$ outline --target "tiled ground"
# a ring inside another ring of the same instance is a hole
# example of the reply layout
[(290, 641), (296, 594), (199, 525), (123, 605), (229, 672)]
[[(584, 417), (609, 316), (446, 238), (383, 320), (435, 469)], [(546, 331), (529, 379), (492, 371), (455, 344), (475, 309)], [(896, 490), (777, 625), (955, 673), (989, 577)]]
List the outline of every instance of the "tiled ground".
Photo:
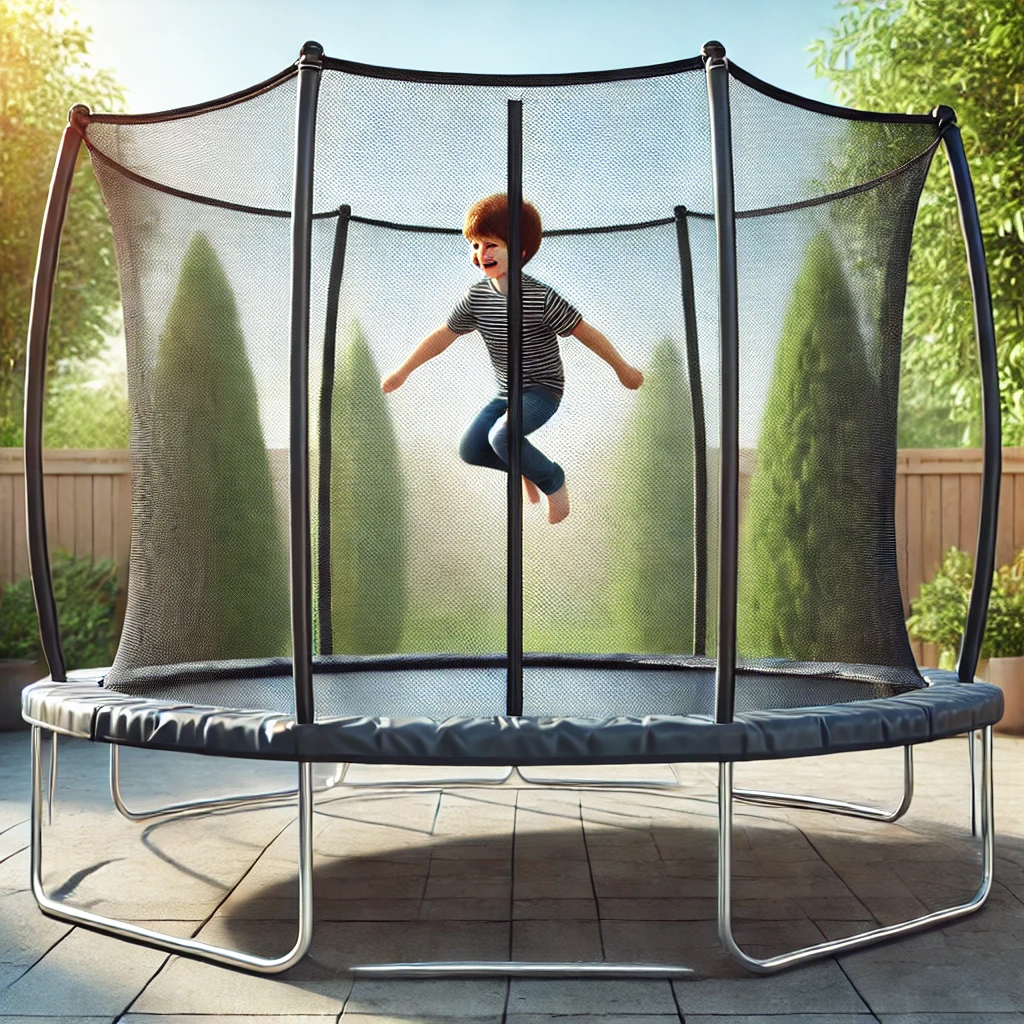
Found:
[[(180, 1022), (400, 1022), (639, 1024), (781, 1021), (821, 1024), (1024, 1023), (1024, 739), (996, 737), (997, 863), (993, 893), (982, 912), (934, 931), (766, 978), (748, 975), (718, 944), (715, 923), (715, 771), (707, 766), (683, 766), (683, 786), (669, 790), (539, 789), (516, 784), (487, 788), (333, 790), (317, 801), (315, 885), (317, 927), (311, 955), (282, 977), (259, 978), (175, 957), (45, 919), (28, 891), (28, 735), (0, 733), (0, 1024), (42, 1021), (143, 1024)], [(293, 941), (295, 824), (289, 806), (132, 824), (113, 811), (107, 791), (106, 749), (64, 741), (56, 816), (44, 833), (46, 887), (80, 907), (269, 954), (285, 951)], [(738, 804), (734, 850), (736, 934), (758, 956), (966, 900), (978, 883), (979, 845), (968, 834), (967, 741), (935, 743), (917, 750), (917, 796), (910, 813), (896, 826)], [(684, 964), (694, 970), (687, 980), (351, 980), (345, 965), (383, 960), (508, 959), (645, 961)], [(127, 751), (124, 758), (127, 797), (137, 806), (291, 782), (289, 768)], [(895, 802), (901, 782), (901, 753), (889, 752), (737, 767), (737, 784)], [(593, 776), (669, 779), (668, 769), (592, 769)], [(352, 769), (351, 780), (413, 777), (415, 770)]]

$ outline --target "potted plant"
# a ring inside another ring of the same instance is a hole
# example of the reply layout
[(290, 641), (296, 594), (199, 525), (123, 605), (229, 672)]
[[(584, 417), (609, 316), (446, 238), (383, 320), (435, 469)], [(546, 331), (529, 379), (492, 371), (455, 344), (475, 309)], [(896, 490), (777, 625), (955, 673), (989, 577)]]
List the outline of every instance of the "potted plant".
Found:
[[(993, 575), (985, 634), (977, 675), (1003, 689), (1005, 704), (1004, 716), (995, 729), (1005, 733), (1024, 734), (1024, 549), (1010, 564), (999, 568)], [(955, 548), (950, 548), (933, 580), (922, 585), (919, 598), (911, 605), (912, 614), (906, 623), (911, 638), (936, 644), (940, 651), (940, 667), (953, 668), (961, 642), (973, 576), (973, 561), (969, 555)]]
[[(87, 558), (58, 553), (54, 555), (51, 573), (60, 622), (62, 644), (68, 669), (109, 665), (115, 652), (118, 628), (117, 613), (118, 582), (115, 564), (105, 560), (94, 563)], [(26, 727), (21, 715), (21, 691), (27, 685), (48, 675), (42, 652), (31, 581), (24, 578), (8, 585), (0, 598), (0, 731)]]

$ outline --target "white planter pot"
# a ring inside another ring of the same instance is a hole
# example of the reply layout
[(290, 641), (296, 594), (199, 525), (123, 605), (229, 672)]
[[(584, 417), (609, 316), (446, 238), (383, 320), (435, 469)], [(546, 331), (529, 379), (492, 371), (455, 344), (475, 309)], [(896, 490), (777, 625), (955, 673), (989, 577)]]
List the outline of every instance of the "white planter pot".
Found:
[(14, 660), (0, 660), (0, 732), (28, 728), (28, 724), (23, 720), (21, 713), (21, 693), (25, 687), (47, 676), (47, 667), (45, 661), (41, 660), (16, 659)]
[(1024, 735), (1024, 656), (1008, 658), (990, 658), (983, 678), (997, 686), (1003, 691), (1005, 707), (1003, 718), (995, 726), (995, 731), (1017, 735)]

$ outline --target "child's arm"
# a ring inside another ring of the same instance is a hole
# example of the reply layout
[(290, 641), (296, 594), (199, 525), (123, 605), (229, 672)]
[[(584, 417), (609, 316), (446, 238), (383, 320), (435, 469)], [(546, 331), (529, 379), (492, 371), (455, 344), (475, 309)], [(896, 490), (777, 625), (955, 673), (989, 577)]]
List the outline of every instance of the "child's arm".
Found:
[(381, 384), (382, 390), (386, 393), (392, 392), (402, 385), (412, 371), (444, 351), (459, 335), (444, 326), (433, 332), (420, 342), (399, 367), (383, 379)]
[(644, 380), (642, 372), (626, 362), (607, 338), (597, 330), (582, 320), (570, 333), (597, 355), (608, 363), (615, 372), (623, 386), (630, 389), (639, 388)]

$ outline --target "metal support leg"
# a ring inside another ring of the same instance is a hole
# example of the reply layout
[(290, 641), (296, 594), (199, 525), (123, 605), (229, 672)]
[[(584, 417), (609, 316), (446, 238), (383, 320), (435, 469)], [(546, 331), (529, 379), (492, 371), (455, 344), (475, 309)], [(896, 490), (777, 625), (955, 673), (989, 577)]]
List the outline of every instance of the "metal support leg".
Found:
[(58, 770), (58, 733), (52, 732), (50, 738), (50, 755), (47, 798), (47, 824), (52, 825)]
[(976, 837), (978, 833), (977, 826), (977, 807), (978, 797), (976, 775), (976, 747), (977, 733), (973, 731), (967, 734), (969, 749), (970, 781), (970, 809), (971, 835)]
[(674, 789), (684, 785), (676, 764), (670, 762), (668, 766), (673, 775), (673, 779), (664, 781), (635, 779), (625, 780), (605, 780), (576, 777), (570, 778), (555, 778), (528, 773), (517, 767), (509, 770), (527, 784), (546, 787), (583, 787), (599, 789)]
[(757, 973), (768, 974), (805, 962), (830, 956), (929, 928), (974, 912), (983, 904), (991, 888), (993, 868), (993, 806), (992, 727), (988, 726), (983, 731), (981, 828), (982, 836), (982, 876), (980, 886), (972, 898), (964, 903), (893, 925), (873, 929), (845, 938), (821, 943), (765, 959), (754, 958), (743, 951), (736, 942), (732, 930), (731, 885), (731, 859), (733, 796), (733, 763), (721, 763), (719, 774), (719, 860), (718, 913), (719, 937), (724, 947), (747, 968)]
[(899, 804), (891, 810), (837, 800), (807, 796), (783, 794), (747, 789), (734, 789), (732, 795), (735, 799), (756, 804), (822, 811), (886, 822), (896, 821), (906, 813), (912, 801), (914, 788), (914, 780), (912, 747), (908, 745), (904, 749), (904, 780), (903, 795)]
[[(126, 805), (121, 792), (120, 747), (116, 744), (110, 744), (110, 794), (115, 807), (124, 818), (134, 821), (142, 821), (182, 813), (213, 810), (252, 804), (278, 803), (295, 797), (299, 791), (295, 788), (284, 789), (268, 792), (231, 795), (222, 797), (202, 798), (139, 811), (133, 810)], [(338, 764), (334, 774), (319, 792), (323, 791), (341, 783), (347, 771), (347, 764)]]
[(42, 816), (41, 729), (37, 726), (32, 728), (31, 749), (31, 880), (33, 893), (43, 913), (51, 917), (169, 952), (265, 974), (279, 973), (292, 967), (304, 957), (312, 942), (313, 903), (312, 830), (313, 810), (312, 765), (306, 761), (298, 763), (298, 810), (299, 832), (298, 885), (298, 934), (292, 950), (277, 958), (266, 958), (209, 944), (196, 939), (179, 937), (145, 928), (133, 923), (104, 917), (66, 904), (47, 895), (42, 880)]

